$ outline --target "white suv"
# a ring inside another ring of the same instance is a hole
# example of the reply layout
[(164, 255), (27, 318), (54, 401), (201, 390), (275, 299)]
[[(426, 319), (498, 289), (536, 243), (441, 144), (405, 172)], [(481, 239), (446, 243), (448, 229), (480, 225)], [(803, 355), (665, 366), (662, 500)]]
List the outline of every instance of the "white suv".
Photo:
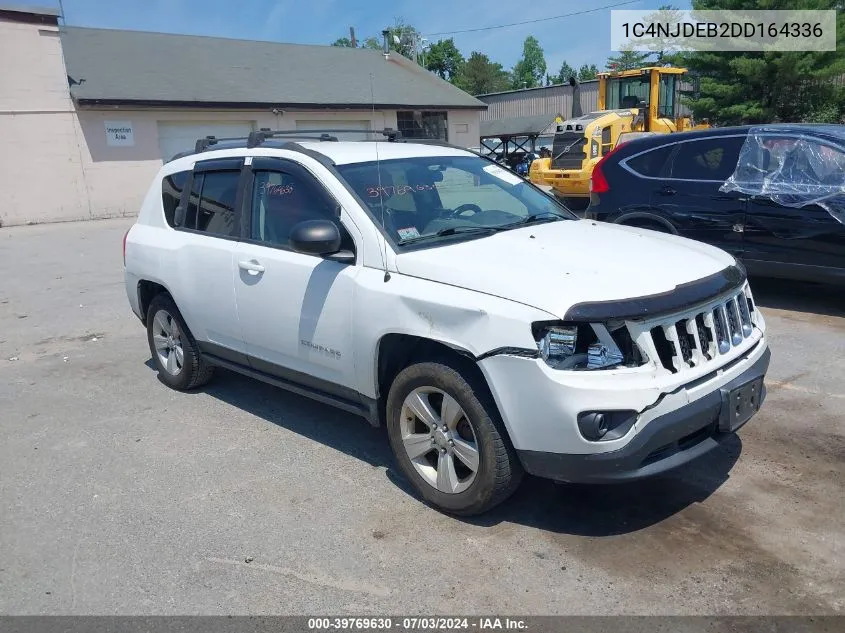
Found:
[(215, 366), (234, 370), (363, 416), (373, 425), (385, 425), (398, 465), (426, 501), (457, 515), (483, 512), (508, 497), (525, 472), (562, 481), (595, 483), (625, 481), (664, 472), (707, 452), (748, 420), (761, 406), (769, 358), (763, 317), (754, 304), (743, 268), (732, 256), (706, 244), (642, 229), (581, 220), (530, 183), (476, 153), (444, 144), (401, 142), (285, 141), (282, 133), (260, 132), (243, 141), (198, 141), (197, 150), (163, 165), (124, 244), (126, 290), (132, 309), (146, 327), (152, 356), (162, 380), (175, 389), (192, 389), (208, 381)]

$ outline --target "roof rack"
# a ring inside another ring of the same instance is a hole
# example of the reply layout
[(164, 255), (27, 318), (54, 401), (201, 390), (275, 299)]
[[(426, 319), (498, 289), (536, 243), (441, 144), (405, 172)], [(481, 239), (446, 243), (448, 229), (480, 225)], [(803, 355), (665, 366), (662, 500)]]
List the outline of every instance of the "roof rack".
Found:
[(272, 130), (268, 128), (261, 128), (257, 131), (253, 131), (246, 137), (231, 137), (221, 138), (210, 136), (197, 140), (195, 146), (195, 153), (200, 153), (221, 142), (234, 141), (246, 141), (247, 148), (259, 147), (267, 139), (284, 136), (298, 138), (304, 140), (317, 140), (323, 142), (335, 142), (339, 139), (332, 134), (349, 132), (367, 134), (379, 134), (387, 138), (391, 142), (401, 139), (401, 133), (397, 130), (390, 128), (379, 130), (352, 130), (341, 128), (334, 128), (299, 130)]

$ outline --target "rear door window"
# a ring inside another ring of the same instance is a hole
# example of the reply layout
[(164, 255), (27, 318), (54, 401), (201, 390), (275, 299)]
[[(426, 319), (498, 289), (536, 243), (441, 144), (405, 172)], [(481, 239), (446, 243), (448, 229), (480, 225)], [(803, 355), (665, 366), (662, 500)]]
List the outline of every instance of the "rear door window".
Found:
[(240, 171), (207, 171), (194, 174), (192, 189), (186, 216), (186, 228), (192, 229), (223, 237), (236, 237), (238, 233), (235, 208)]
[(659, 177), (667, 160), (675, 146), (673, 145), (665, 145), (629, 158), (626, 164), (629, 168), (640, 175), (648, 177)]
[(669, 177), (677, 179), (705, 181), (724, 181), (731, 176), (736, 168), (740, 150), (745, 140), (744, 136), (722, 136), (718, 137), (678, 143), (678, 149), (671, 161)]

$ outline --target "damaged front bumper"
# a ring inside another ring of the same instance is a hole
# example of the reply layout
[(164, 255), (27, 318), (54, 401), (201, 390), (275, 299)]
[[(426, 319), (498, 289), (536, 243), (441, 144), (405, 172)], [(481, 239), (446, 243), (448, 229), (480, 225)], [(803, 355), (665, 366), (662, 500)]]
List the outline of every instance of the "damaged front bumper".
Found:
[[(760, 391), (755, 404), (758, 408), (764, 396), (762, 382), (769, 364), (770, 354), (765, 338), (761, 337), (716, 370), (680, 384), (661, 384), (657, 377), (637, 372), (620, 372), (612, 377), (604, 372), (554, 372), (540, 360), (501, 356), (486, 359), (479, 364), (486, 376), (514, 446), (527, 472), (560, 481), (594, 483), (632, 480), (664, 472), (698, 457), (715, 447), (751, 416), (745, 414), (738, 424), (732, 415), (727, 400), (737, 387), (753, 383)], [(580, 413), (591, 410), (636, 412), (636, 420), (623, 436), (607, 440), (590, 441), (580, 433), (577, 422)]]
[[(654, 418), (624, 447), (611, 452), (588, 454), (565, 454), (526, 450), (517, 452), (526, 471), (537, 476), (573, 483), (609, 483), (629, 481), (660, 474), (692, 461), (717, 447), (750, 418), (745, 418), (737, 425), (730, 425), (731, 394), (736, 389), (763, 379), (769, 364), (770, 352), (767, 348), (754, 364), (733, 379), (702, 397), (680, 408)], [(759, 406), (765, 398), (765, 387), (760, 392)]]

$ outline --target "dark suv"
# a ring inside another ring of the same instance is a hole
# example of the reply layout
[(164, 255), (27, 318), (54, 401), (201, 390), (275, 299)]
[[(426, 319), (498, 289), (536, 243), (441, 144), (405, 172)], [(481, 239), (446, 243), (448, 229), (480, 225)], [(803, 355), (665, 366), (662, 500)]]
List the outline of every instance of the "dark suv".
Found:
[[(718, 128), (640, 138), (618, 146), (597, 164), (592, 175), (590, 205), (585, 213), (588, 218), (673, 233), (717, 246), (742, 259), (750, 273), (766, 276), (845, 284), (845, 227), (841, 214), (814, 204), (799, 207), (780, 204), (782, 197), (757, 195), (720, 189), (737, 169), (741, 150), (751, 134), (758, 147), (759, 174), (765, 175), (771, 161), (768, 148), (801, 145), (801, 157), (824, 154), (829, 176), (839, 183), (845, 182), (845, 126), (782, 124), (774, 126)], [(777, 174), (786, 189), (792, 189), (791, 177), (801, 181), (803, 167), (792, 160), (787, 169), (779, 163)]]

